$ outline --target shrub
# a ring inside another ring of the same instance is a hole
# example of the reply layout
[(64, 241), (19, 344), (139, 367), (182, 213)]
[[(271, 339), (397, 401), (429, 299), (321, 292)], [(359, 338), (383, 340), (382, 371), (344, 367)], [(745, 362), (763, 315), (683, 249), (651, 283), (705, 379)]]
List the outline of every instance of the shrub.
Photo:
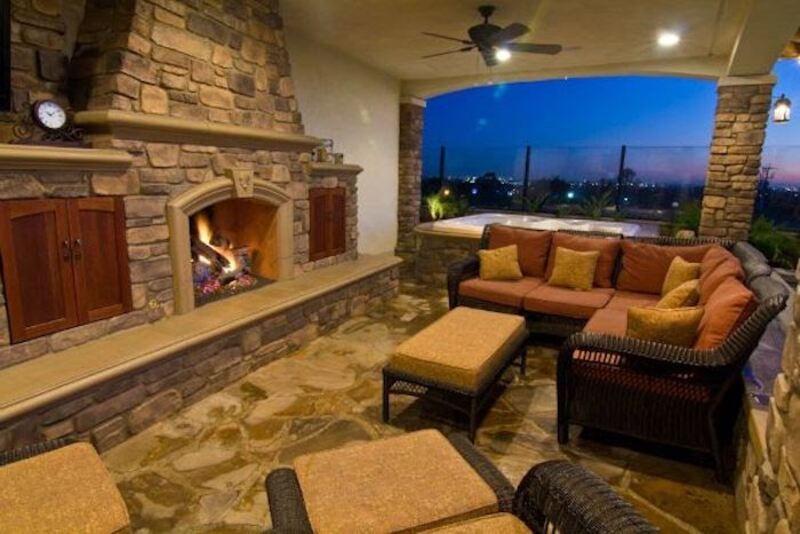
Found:
[(752, 224), (748, 240), (765, 255), (773, 266), (790, 269), (795, 269), (800, 255), (800, 243), (797, 236), (781, 230), (765, 217), (760, 216)]
[(701, 204), (697, 201), (690, 201), (682, 205), (675, 215), (673, 222), (673, 232), (681, 230), (693, 230), (696, 234), (699, 230), (701, 217)]
[(612, 200), (613, 190), (607, 190), (605, 192), (593, 195), (583, 203), (580, 209), (581, 214), (594, 219), (598, 219), (602, 217), (606, 209), (611, 206)]
[(467, 198), (455, 198), (451, 196), (446, 197), (438, 193), (426, 196), (425, 202), (432, 220), (437, 220), (461, 216), (465, 214), (469, 208), (469, 204)]

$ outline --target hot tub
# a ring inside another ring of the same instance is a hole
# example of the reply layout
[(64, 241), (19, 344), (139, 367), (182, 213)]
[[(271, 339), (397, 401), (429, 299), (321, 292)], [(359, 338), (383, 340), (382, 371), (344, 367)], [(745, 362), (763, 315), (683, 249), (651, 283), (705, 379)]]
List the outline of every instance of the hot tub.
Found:
[(541, 230), (573, 230), (619, 234), (629, 237), (641, 234), (642, 229), (639, 224), (612, 221), (547, 217), (531, 215), (492, 213), (482, 213), (440, 221), (419, 225), (427, 231), (481, 236), (485, 225), (496, 223)]

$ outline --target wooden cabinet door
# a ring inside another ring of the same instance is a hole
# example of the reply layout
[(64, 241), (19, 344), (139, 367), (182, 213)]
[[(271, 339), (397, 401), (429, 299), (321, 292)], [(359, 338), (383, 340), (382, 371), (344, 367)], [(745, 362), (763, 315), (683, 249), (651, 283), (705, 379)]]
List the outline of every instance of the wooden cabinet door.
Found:
[(329, 209), (330, 213), (329, 224), (329, 255), (336, 255), (344, 253), (346, 249), (346, 192), (344, 188), (339, 187), (330, 190), (329, 197)]
[(12, 342), (18, 342), (78, 325), (75, 297), (66, 202), (62, 200), (32, 200), (0, 203), (0, 250)]
[(309, 190), (310, 218), (309, 241), (309, 257), (310, 261), (315, 261), (323, 258), (328, 255), (328, 234), (327, 230), (328, 208), (328, 197), (327, 190), (323, 188), (314, 188)]
[(71, 199), (68, 204), (68, 211), (78, 319), (82, 323), (90, 322), (124, 313), (131, 310), (130, 279), (125, 229), (124, 206), (121, 198), (107, 197)]
[(346, 188), (314, 188), (309, 190), (310, 218), (309, 247), (309, 257), (312, 262), (327, 257), (343, 253), (346, 248)]

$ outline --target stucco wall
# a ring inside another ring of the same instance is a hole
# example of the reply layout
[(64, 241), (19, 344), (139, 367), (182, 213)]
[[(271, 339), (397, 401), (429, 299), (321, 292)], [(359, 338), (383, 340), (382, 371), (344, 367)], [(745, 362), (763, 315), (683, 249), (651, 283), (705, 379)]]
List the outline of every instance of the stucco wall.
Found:
[(287, 44), (299, 108), (307, 135), (334, 139), (334, 151), (345, 153), (345, 162), (361, 165), (365, 170), (358, 178), (358, 191), (359, 251), (363, 253), (378, 253), (394, 251), (397, 234), (398, 150), (398, 133), (400, 82), (389, 76), (335, 51), (317, 44), (291, 30), (291, 21), (287, 21)]

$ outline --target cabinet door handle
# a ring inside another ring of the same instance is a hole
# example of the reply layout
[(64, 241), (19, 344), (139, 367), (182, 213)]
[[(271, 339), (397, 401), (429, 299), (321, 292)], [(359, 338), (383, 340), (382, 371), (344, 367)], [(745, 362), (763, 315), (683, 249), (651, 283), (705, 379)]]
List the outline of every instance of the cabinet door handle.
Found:
[(70, 260), (72, 256), (69, 241), (64, 239), (61, 245), (62, 251), (62, 257), (64, 261), (68, 261)]
[(74, 260), (79, 261), (82, 256), (82, 243), (80, 238), (73, 240), (73, 247), (72, 251)]

